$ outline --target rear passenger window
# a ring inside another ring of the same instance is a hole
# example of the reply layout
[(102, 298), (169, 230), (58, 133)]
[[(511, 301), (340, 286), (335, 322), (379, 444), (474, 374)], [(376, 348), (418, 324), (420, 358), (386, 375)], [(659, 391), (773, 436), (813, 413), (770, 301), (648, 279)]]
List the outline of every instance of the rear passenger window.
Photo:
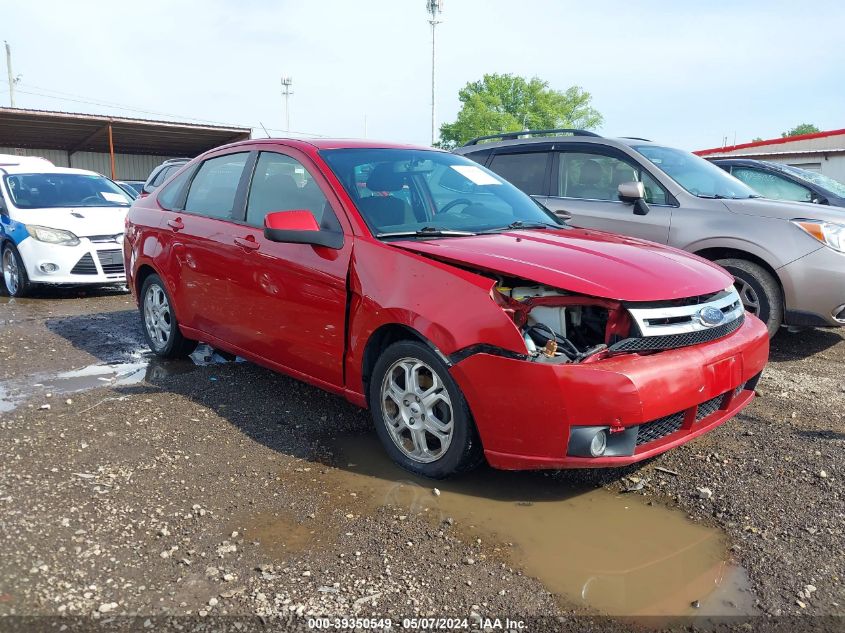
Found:
[(254, 171), (247, 206), (247, 223), (259, 227), (264, 226), (264, 218), (269, 212), (296, 210), (308, 210), (313, 214), (317, 222), (322, 228), (330, 230), (341, 230), (340, 225), (326, 198), (310, 173), (299, 161), (289, 156), (273, 152), (261, 152)]
[(163, 188), (159, 193), (157, 199), (158, 203), (165, 209), (170, 210), (177, 210), (183, 198), (183, 194), (185, 186), (193, 173), (195, 169), (191, 168), (186, 170)]
[(170, 166), (162, 168), (150, 184), (153, 187), (157, 187), (161, 185), (166, 179), (174, 170), (174, 166)]
[(543, 184), (545, 179), (546, 168), (549, 154), (545, 152), (531, 152), (533, 153), (509, 154), (497, 154), (493, 158), (489, 168), (529, 195), (545, 195)]
[(231, 220), (233, 216), (233, 210), (238, 187), (245, 164), (248, 158), (248, 152), (242, 152), (209, 159), (202, 163), (190, 187), (186, 201), (184, 211), (215, 218)]

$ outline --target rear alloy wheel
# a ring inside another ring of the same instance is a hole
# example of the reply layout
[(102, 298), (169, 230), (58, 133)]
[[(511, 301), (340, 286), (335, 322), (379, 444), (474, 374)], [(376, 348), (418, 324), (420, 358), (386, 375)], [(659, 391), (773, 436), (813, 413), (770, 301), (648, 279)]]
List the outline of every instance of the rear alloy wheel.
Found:
[(141, 313), (145, 336), (152, 351), (157, 355), (163, 358), (178, 358), (187, 356), (197, 347), (197, 342), (184, 337), (179, 328), (177, 319), (172, 307), (172, 302), (159, 275), (152, 274), (144, 280), (140, 295), (141, 299), (139, 308)]
[(430, 478), (443, 478), (472, 468), (482, 461), (481, 446), (467, 405), (457, 385), (449, 374), (445, 363), (426, 346), (418, 341), (401, 341), (389, 346), (378, 360), (370, 384), (370, 405), (377, 432), (386, 450), (394, 461), (407, 470)]
[(9, 296), (14, 297), (24, 297), (30, 292), (32, 285), (29, 281), (27, 273), (17, 249), (11, 244), (7, 243), (2, 248), (2, 272), (4, 285)]
[(730, 258), (726, 259), (716, 260), (716, 263), (723, 267), (734, 276), (736, 289), (747, 311), (758, 317), (766, 324), (770, 338), (776, 334), (783, 320), (783, 300), (781, 290), (778, 283), (768, 271), (758, 264), (747, 260)]

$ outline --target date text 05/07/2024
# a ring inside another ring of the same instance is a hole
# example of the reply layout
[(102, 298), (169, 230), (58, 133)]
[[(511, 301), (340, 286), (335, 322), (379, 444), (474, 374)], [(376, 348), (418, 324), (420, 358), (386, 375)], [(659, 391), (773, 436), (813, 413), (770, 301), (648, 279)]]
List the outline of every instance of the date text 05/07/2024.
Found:
[(492, 618), (476, 616), (471, 618), (405, 618), (395, 620), (391, 618), (362, 618), (358, 617), (314, 618), (308, 618), (307, 625), (309, 629), (382, 629), (389, 630), (400, 625), (402, 629), (417, 630), (468, 630), (471, 625), (484, 630), (525, 630), (525, 622), (521, 620), (512, 620), (508, 618)]

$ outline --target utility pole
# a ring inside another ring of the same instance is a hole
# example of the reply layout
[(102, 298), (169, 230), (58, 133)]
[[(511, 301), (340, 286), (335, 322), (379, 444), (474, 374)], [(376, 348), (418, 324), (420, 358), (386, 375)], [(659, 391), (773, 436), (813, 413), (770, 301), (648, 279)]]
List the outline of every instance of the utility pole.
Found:
[(13, 74), (11, 56), (11, 50), (8, 42), (4, 41), (5, 45), (9, 91), (10, 105), (13, 109), (15, 107), (14, 92), (14, 87), (18, 80)]
[(282, 76), (281, 81), (282, 89), (285, 100), (285, 112), (286, 124), (285, 131), (289, 133), (290, 129), (289, 102), (289, 97), (294, 93), (291, 89), (292, 83), (292, 78), (289, 76)]
[(427, 10), (430, 16), (429, 23), (431, 27), (432, 57), (431, 55), (431, 142), (433, 146), (436, 142), (437, 138), (436, 123), (436, 93), (435, 89), (436, 47), (435, 28), (442, 21), (437, 18), (443, 9), (443, 0), (427, 0)]

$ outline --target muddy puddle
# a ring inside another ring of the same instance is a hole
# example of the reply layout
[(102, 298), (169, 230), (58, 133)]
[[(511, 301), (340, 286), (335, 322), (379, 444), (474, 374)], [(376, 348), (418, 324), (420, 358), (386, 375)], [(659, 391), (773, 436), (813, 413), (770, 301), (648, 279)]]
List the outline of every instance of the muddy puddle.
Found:
[(718, 530), (690, 522), (683, 514), (648, 502), (637, 494), (616, 495), (602, 488), (584, 488), (573, 485), (566, 474), (506, 472), (483, 468), (454, 481), (434, 482), (412, 476), (391, 463), (374, 435), (339, 439), (334, 448), (338, 468), (328, 471), (329, 486), (355, 491), (361, 501), (397, 508), (401, 514), (423, 514), (437, 523), (451, 516), (466, 533), (511, 546), (506, 548), (511, 564), (541, 581), (550, 591), (562, 597), (566, 603), (585, 606), (609, 615), (628, 616), (744, 615), (757, 613), (744, 571), (728, 562), (725, 539)]
[(136, 384), (146, 380), (159, 380), (165, 376), (189, 372), (197, 367), (243, 360), (222, 355), (206, 345), (200, 345), (188, 360), (162, 361), (146, 351), (138, 350), (132, 354), (132, 359), (128, 362), (112, 363), (99, 363), (63, 372), (35, 374), (21, 378), (4, 381), (0, 381), (0, 413), (11, 412), (28, 400), (49, 395), (54, 396), (64, 396), (104, 387), (114, 387)]

